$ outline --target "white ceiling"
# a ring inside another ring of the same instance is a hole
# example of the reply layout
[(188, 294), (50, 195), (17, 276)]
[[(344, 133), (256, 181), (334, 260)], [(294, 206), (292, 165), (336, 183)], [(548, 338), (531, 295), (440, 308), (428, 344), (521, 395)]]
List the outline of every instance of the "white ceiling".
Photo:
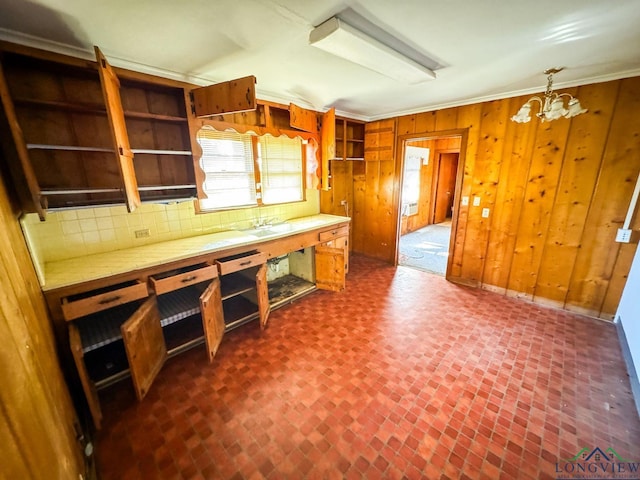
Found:
[[(555, 77), (556, 88), (640, 75), (640, 0), (196, 0), (0, 0), (0, 38), (71, 54), (89, 56), (97, 44), (113, 65), (205, 84), (255, 74), (259, 99), (306, 105), (322, 111), (334, 106), (341, 113), (369, 120), (545, 90), (546, 78), (541, 72), (550, 67), (563, 66), (567, 68)], [(331, 55), (307, 44), (311, 29), (347, 8), (438, 63), (437, 79), (410, 86)]]

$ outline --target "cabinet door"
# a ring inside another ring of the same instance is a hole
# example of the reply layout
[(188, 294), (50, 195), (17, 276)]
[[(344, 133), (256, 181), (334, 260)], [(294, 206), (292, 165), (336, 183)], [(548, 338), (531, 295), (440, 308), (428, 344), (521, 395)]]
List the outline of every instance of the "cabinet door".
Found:
[(290, 118), (290, 126), (297, 129), (312, 133), (317, 133), (318, 129), (316, 112), (298, 106), (290, 102), (289, 108)]
[(269, 303), (267, 279), (267, 266), (265, 262), (258, 270), (256, 274), (256, 284), (257, 296), (260, 318), (260, 325), (261, 329), (266, 329), (271, 308)]
[(214, 278), (207, 288), (200, 297), (201, 311), (202, 318), (205, 337), (210, 363), (213, 361), (223, 337), (225, 329), (224, 317), (222, 305), (220, 278)]
[(336, 291), (342, 291), (345, 287), (345, 264), (344, 249), (321, 245), (315, 246), (315, 254), (316, 284), (317, 288), (322, 289)]
[(335, 157), (336, 149), (335, 118), (335, 108), (332, 108), (323, 114), (321, 132), (321, 186), (322, 190), (330, 190), (329, 177), (329, 161)]
[(83, 348), (79, 331), (74, 323), (69, 323), (68, 331), (71, 350), (84, 393), (96, 428), (100, 430), (102, 415), (98, 395), (95, 387), (89, 376), (84, 360)]
[(115, 153), (121, 174), (128, 211), (133, 211), (141, 204), (133, 162), (133, 153), (131, 152), (119, 90), (120, 86), (119, 80), (98, 47), (95, 47), (99, 73), (114, 145), (116, 149)]
[(234, 113), (256, 109), (255, 85), (256, 81), (255, 75), (245, 77), (191, 90), (191, 95), (193, 103), (193, 110), (196, 117), (204, 117), (229, 113)]
[(152, 295), (121, 327), (121, 331), (134, 387), (138, 400), (143, 399), (167, 358), (167, 354), (156, 297)]
[[(30, 160), (24, 136), (19, 124), (4, 73), (2, 65), (0, 63), (0, 100), (4, 109), (5, 121), (8, 125), (12, 140), (16, 150), (15, 152), (18, 161), (14, 162), (12, 158), (7, 158), (9, 164), (12, 169), (12, 174), (17, 181), (17, 191), (24, 209), (37, 212), (41, 220), (45, 220), (46, 201), (41, 194), (41, 190)], [(1, 124), (0, 128), (3, 136), (9, 134), (5, 130), (5, 126)], [(13, 171), (14, 168), (18, 168), (18, 162), (20, 166), (20, 171)]]

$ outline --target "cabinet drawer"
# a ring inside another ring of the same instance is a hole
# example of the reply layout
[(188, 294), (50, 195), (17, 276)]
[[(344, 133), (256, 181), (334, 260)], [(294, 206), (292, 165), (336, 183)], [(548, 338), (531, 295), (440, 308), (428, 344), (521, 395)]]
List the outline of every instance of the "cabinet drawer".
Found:
[(67, 321), (73, 320), (90, 314), (125, 304), (138, 299), (144, 298), (148, 296), (148, 290), (146, 284), (142, 282), (138, 282), (134, 284), (125, 286), (104, 292), (90, 294), (83, 298), (78, 298), (79, 296), (64, 298), (61, 306), (64, 316)]
[(342, 226), (330, 230), (324, 231), (319, 233), (319, 241), (322, 243), (327, 242), (339, 237), (344, 236), (348, 236), (349, 232), (349, 226)]
[(158, 295), (183, 288), (192, 285), (202, 282), (206, 280), (210, 280), (218, 276), (218, 272), (215, 265), (208, 265), (203, 267), (179, 273), (161, 278), (150, 277), (149, 279), (156, 294)]
[(262, 252), (253, 252), (249, 254), (227, 257), (216, 260), (216, 262), (220, 275), (224, 275), (249, 268), (253, 266), (260, 265), (266, 262), (267, 258), (267, 254)]

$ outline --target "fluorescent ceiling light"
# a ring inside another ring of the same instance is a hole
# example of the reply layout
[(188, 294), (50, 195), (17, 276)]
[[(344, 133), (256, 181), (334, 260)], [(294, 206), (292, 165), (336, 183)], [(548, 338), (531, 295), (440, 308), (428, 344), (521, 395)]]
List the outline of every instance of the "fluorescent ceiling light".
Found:
[(428, 68), (410, 59), (384, 44), (348, 24), (336, 17), (332, 17), (311, 31), (308, 42), (313, 46), (387, 76), (408, 83), (413, 84), (436, 78), (435, 72)]

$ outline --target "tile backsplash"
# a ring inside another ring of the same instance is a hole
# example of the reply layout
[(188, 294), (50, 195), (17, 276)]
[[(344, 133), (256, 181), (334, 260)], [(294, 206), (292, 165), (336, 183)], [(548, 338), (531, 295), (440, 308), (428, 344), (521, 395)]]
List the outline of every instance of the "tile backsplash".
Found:
[(319, 213), (319, 192), (315, 190), (306, 190), (306, 201), (288, 204), (240, 209), (200, 214), (195, 214), (193, 201), (170, 204), (144, 204), (132, 213), (127, 213), (125, 206), (89, 208), (49, 212), (46, 221), (41, 222), (36, 214), (25, 215), (20, 221), (37, 270), (41, 273), (46, 262), (62, 260), (91, 254), (100, 253), (231, 229), (245, 229), (260, 221), (272, 223)]

